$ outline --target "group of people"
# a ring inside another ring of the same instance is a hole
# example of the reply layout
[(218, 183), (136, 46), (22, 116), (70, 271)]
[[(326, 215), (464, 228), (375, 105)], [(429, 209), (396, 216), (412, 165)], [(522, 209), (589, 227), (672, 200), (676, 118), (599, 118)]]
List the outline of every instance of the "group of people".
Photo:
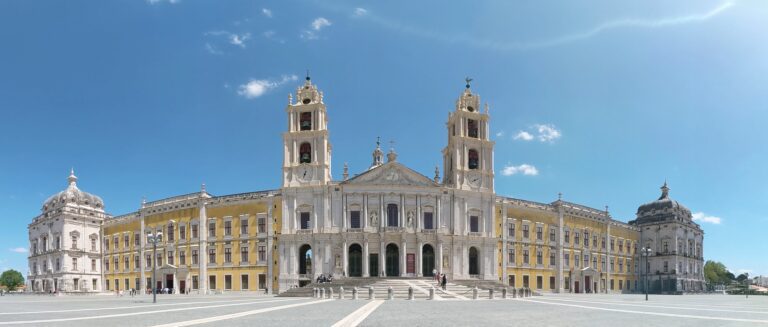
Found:
[(318, 276), (316, 280), (317, 283), (329, 283), (333, 281), (333, 275), (331, 274), (326, 275), (322, 274)]
[(437, 286), (443, 288), (441, 289), (446, 290), (447, 278), (445, 274), (443, 273), (438, 273), (437, 269), (433, 269), (432, 274), (433, 274), (433, 278), (436, 282)]

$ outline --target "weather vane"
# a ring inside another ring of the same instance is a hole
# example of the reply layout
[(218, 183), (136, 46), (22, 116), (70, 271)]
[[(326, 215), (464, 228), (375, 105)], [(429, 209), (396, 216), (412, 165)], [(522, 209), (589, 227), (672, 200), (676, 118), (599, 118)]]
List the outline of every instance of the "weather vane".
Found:
[(469, 77), (467, 77), (465, 78), (466, 84), (466, 88), (470, 88), (470, 83), (473, 79)]

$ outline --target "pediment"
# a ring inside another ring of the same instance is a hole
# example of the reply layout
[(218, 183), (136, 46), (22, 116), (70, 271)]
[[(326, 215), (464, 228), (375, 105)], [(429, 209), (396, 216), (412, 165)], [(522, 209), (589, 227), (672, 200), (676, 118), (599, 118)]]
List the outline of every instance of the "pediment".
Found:
[(355, 177), (342, 183), (352, 185), (382, 185), (405, 186), (417, 186), (428, 187), (437, 185), (434, 181), (403, 165), (396, 162), (389, 162), (369, 170)]

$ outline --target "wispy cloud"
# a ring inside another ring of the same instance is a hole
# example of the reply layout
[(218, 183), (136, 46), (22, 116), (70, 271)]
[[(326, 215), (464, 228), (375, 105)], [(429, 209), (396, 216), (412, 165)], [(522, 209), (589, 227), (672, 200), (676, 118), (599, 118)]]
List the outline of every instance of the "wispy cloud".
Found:
[(15, 253), (26, 253), (28, 252), (27, 248), (21, 247), (15, 247), (17, 248), (12, 248), (8, 250)]
[(512, 165), (508, 165), (503, 168), (501, 174), (504, 176), (510, 176), (514, 175), (519, 174), (530, 176), (535, 176), (539, 174), (538, 170), (535, 166), (527, 164), (522, 164), (517, 166)]
[(263, 7), (261, 11), (263, 15), (269, 18), (272, 18), (273, 16), (273, 14), (271, 10)]
[(562, 136), (562, 132), (556, 128), (553, 124), (535, 124), (528, 128), (532, 132), (526, 131), (519, 131), (513, 138), (514, 140), (531, 141), (535, 139), (541, 142), (545, 142), (552, 143), (558, 139)]
[(218, 49), (214, 46), (209, 43), (205, 43), (205, 48), (208, 53), (215, 55), (220, 55), (224, 53)]
[(720, 217), (719, 217), (708, 215), (702, 212), (692, 213), (693, 221), (708, 223), (713, 224), (721, 224), (722, 220)]
[(154, 5), (154, 4), (165, 3), (176, 4), (180, 2), (180, 0), (147, 0), (147, 3)]
[[(242, 48), (246, 48), (246, 41), (251, 38), (251, 34), (246, 32), (241, 34), (231, 32), (222, 30), (220, 31), (211, 31), (204, 33), (204, 36), (213, 38), (210, 42), (206, 42), (205, 46), (207, 51), (212, 54), (218, 55), (223, 53), (220, 46), (228, 44)], [(223, 41), (226, 40), (226, 43)]]
[(733, 6), (733, 2), (727, 1), (706, 12), (686, 14), (676, 16), (656, 18), (627, 18), (612, 20), (598, 24), (591, 28), (551, 38), (524, 42), (513, 42), (487, 39), (474, 35), (461, 34), (451, 35), (441, 32), (408, 25), (400, 22), (374, 15), (366, 11), (364, 15), (354, 16), (367, 18), (366, 20), (382, 27), (402, 33), (447, 43), (454, 43), (467, 44), (479, 48), (506, 51), (532, 50), (563, 45), (591, 38), (611, 30), (626, 28), (644, 28), (648, 29), (668, 27), (706, 21), (723, 13)]
[(248, 99), (258, 98), (271, 90), (275, 89), (289, 82), (298, 80), (298, 76), (294, 75), (284, 75), (279, 79), (252, 79), (248, 82), (239, 86), (237, 91), (238, 95), (242, 96)]
[(358, 17), (364, 16), (368, 14), (368, 10), (358, 7), (359, 8), (355, 8), (353, 12), (353, 16)]
[(502, 130), (500, 131), (499, 131), (495, 134), (497, 138), (498, 137), (499, 138), (504, 137), (505, 133), (506, 132)]
[(324, 28), (332, 25), (331, 21), (323, 17), (319, 17), (314, 20), (310, 23), (311, 29), (304, 30), (300, 33), (300, 37), (304, 39), (310, 40), (314, 40), (319, 38), (319, 32)]
[(245, 41), (250, 38), (250, 33), (239, 34), (233, 34), (229, 35), (229, 40), (230, 44), (238, 46), (242, 48), (245, 48)]

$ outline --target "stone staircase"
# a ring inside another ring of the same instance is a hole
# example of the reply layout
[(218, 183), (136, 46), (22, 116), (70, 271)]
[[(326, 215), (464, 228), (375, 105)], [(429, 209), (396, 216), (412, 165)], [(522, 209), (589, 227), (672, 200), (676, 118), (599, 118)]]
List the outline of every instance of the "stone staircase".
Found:
[(330, 283), (311, 283), (303, 287), (293, 288), (279, 294), (278, 297), (313, 297), (313, 288), (323, 288), (327, 289), (332, 288), (336, 295), (342, 286), (351, 299), (351, 292), (352, 288), (357, 287), (361, 293), (361, 295), (364, 290), (367, 297), (367, 286), (379, 280), (379, 278), (346, 277), (348, 278), (337, 279)]

